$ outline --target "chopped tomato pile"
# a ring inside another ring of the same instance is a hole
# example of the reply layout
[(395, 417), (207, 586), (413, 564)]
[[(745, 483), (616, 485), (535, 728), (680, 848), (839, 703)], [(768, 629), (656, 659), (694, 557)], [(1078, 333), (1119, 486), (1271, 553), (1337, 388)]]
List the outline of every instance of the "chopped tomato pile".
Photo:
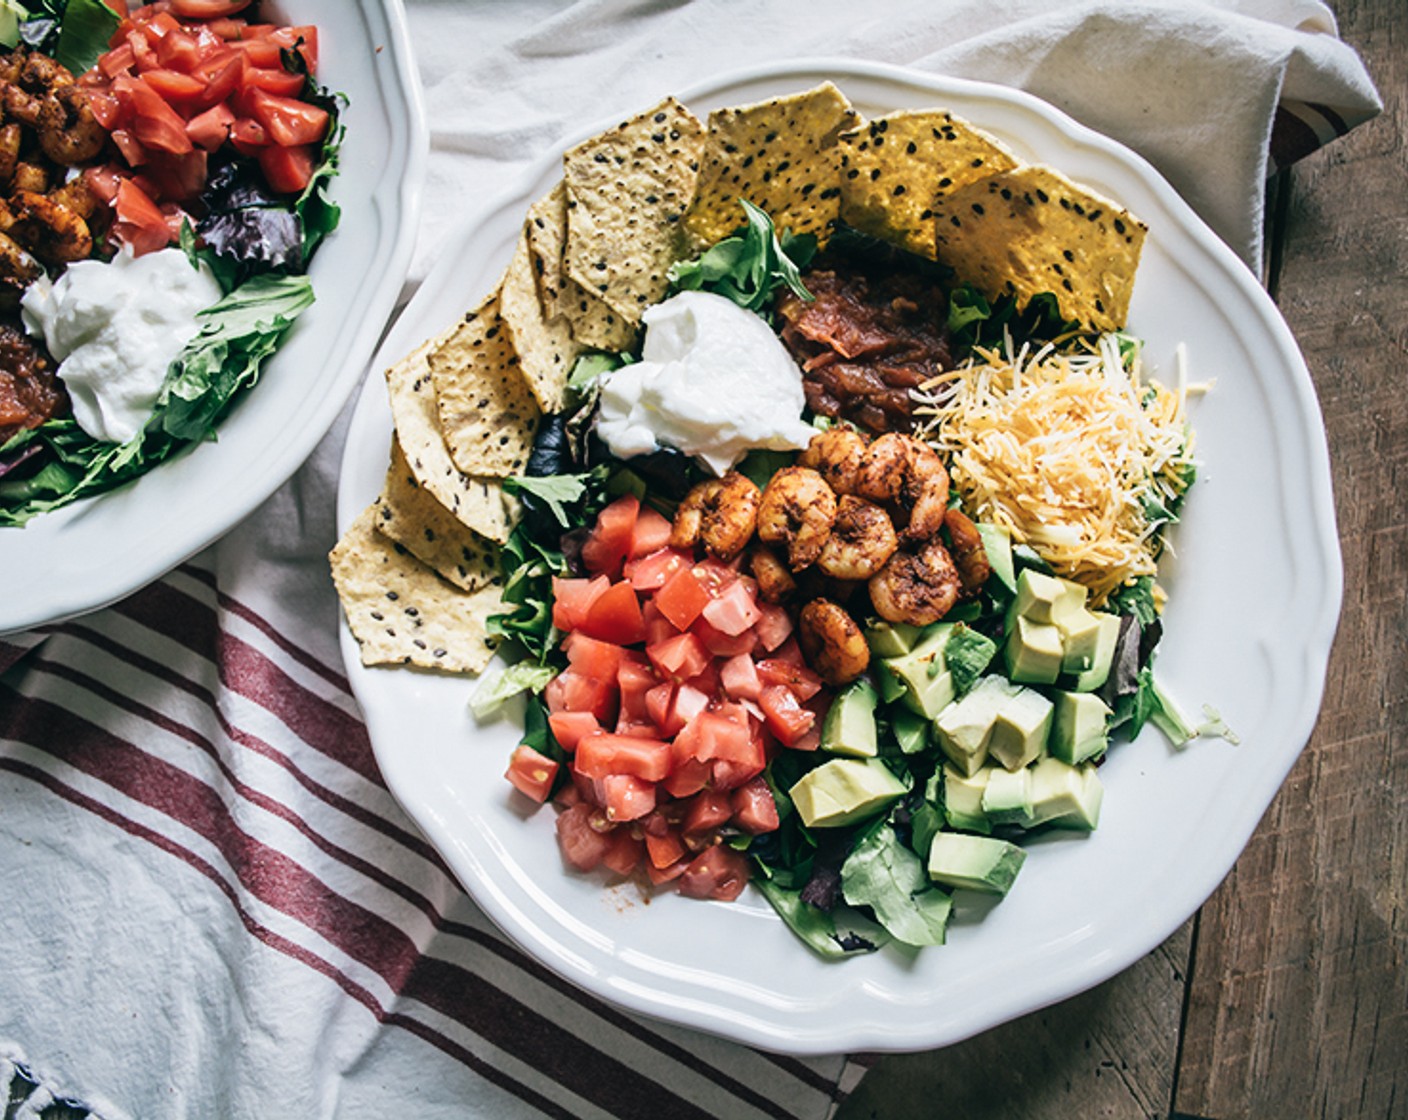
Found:
[[(668, 547), (670, 522), (627, 496), (603, 509), (581, 555), (588, 577), (554, 579), (553, 623), (563, 632), (568, 666), (545, 689), (552, 735), (569, 757), (570, 781), (557, 796), (557, 835), (566, 862), (584, 872), (602, 866), (623, 876), (641, 869), (653, 884), (673, 883), (686, 896), (732, 900), (749, 880), (748, 859), (723, 841), (727, 831), (756, 835), (778, 828), (778, 811), (763, 771), (778, 749), (815, 750), (830, 697), (819, 677), (806, 667), (785, 608), (760, 601), (755, 581), (733, 566)], [(521, 792), (542, 803), (557, 782), (559, 764), (525, 744), (514, 751), (507, 777)]]
[(205, 185), (208, 157), (229, 143), (236, 152), (257, 160), (271, 189), (279, 193), (300, 193), (310, 182), (329, 123), (328, 111), (301, 99), (306, 77), (284, 67), (282, 51), (298, 52), (311, 75), (317, 68), (318, 40), (316, 27), (249, 23), (236, 15), (250, 0), (157, 0), (125, 15), (96, 66), (80, 78), (98, 124), (109, 132), (123, 162), (88, 170), (89, 184), (104, 201), (115, 202), (119, 234), (140, 253), (165, 246), (179, 234), (183, 205), (197, 199)]

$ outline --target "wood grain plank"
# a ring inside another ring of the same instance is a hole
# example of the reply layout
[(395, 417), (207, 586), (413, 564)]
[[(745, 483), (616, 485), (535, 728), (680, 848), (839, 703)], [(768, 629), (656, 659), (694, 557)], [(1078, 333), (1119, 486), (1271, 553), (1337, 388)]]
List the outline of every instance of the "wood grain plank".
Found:
[(931, 1120), (938, 1115), (966, 1120), (1096, 1120), (1165, 1119), (1172, 1094), (1178, 1031), (1192, 931), (1191, 920), (1166, 942), (1123, 973), (1085, 993), (943, 1050), (882, 1058), (839, 1111), (835, 1120)]
[(1229, 878), (1201, 912), (1174, 1110), (1205, 1117), (1408, 1117), (1408, 737), (1408, 363), (1408, 184), (1404, 136), (1408, 74), (1402, 0), (1346, 0), (1335, 5), (1343, 38), (1360, 50), (1386, 99), (1386, 113), (1294, 168), (1277, 296), (1314, 376), (1329, 436), (1345, 574), (1345, 602), (1317, 732)]

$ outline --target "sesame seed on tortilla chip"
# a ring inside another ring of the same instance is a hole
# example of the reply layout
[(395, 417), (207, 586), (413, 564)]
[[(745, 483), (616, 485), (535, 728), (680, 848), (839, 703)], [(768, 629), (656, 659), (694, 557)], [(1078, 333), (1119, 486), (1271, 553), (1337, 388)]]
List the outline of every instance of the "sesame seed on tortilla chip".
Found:
[(789, 230), (794, 234), (812, 233), (825, 245), (840, 215), (840, 134), (852, 128), (859, 118), (837, 86), (828, 82), (809, 91), (742, 106), (719, 109), (711, 113), (697, 197), (685, 219), (686, 227), (700, 245), (711, 245), (726, 237), (744, 221), (739, 199), (745, 199), (769, 213), (779, 231)]
[(564, 317), (570, 322), (573, 340), (583, 348), (619, 352), (633, 347), (638, 329), (603, 301), (582, 287), (564, 271), (563, 256), (567, 227), (566, 188), (560, 180), (551, 192), (530, 207), (525, 224), (535, 277), (544, 313), (551, 317)]
[(427, 354), (442, 433), (454, 464), (465, 474), (501, 478), (522, 472), (528, 460), (542, 413), (529, 388), (501, 312), (498, 289), (471, 311)]
[(445, 339), (444, 335), (430, 340), (385, 371), (398, 448), (417, 482), (459, 521), (482, 538), (501, 544), (506, 542), (519, 514), (519, 501), (504, 492), (500, 480), (467, 475), (454, 464), (441, 431), (427, 355)]
[(487, 586), (500, 578), (497, 546), (466, 527), (426, 489), (418, 483), (399, 446), (393, 441), (389, 466), (376, 509), (375, 525), (378, 532), (401, 545), (447, 580), (464, 590), (471, 591)]
[(563, 161), (567, 216), (567, 231), (563, 257), (566, 273), (586, 290), (593, 293), (630, 323), (638, 323), (645, 309), (667, 294), (669, 267), (681, 256), (685, 244), (679, 223), (693, 197), (703, 143), (703, 125), (675, 98), (667, 98), (654, 107), (566, 151)]
[(540, 299), (526, 230), (521, 233), (509, 266), (503, 277), (500, 295), (501, 310), (530, 391), (544, 413), (553, 413), (561, 410), (569, 374), (581, 347), (574, 339), (570, 319), (548, 314)]
[(479, 673), (493, 656), (495, 640), (488, 634), (487, 619), (503, 610), (502, 592), (496, 585), (468, 592), (447, 582), (400, 545), (376, 531), (377, 503), (373, 503), (355, 520), (328, 556), (332, 575), (350, 629), (358, 643), (363, 665), (406, 664), (450, 672)]
[(1045, 166), (1022, 166), (977, 180), (935, 202), (938, 258), (991, 298), (1010, 293), (1023, 303), (1043, 291), (1055, 295), (1063, 317), (1099, 330), (1118, 330), (1126, 321), (1138, 262), (1147, 227), (1120, 206)]
[(933, 259), (936, 255), (934, 211), (935, 200), (978, 179), (1016, 167), (1019, 160), (998, 141), (946, 111), (936, 109), (899, 112), (867, 122), (841, 137), (841, 220), (856, 230), (894, 243), (909, 251)]

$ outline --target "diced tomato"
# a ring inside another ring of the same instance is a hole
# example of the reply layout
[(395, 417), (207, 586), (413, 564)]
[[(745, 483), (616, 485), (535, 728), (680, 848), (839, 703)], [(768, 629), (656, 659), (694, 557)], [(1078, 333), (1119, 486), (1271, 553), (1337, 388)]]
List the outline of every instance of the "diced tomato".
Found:
[(703, 712), (691, 719), (677, 735), (673, 744), (674, 757), (679, 760), (693, 758), (702, 761), (724, 759), (760, 769), (765, 762), (760, 744), (756, 746), (746, 716), (730, 706), (728, 710), (724, 709)]
[(702, 673), (710, 665), (710, 656), (696, 636), (689, 632), (646, 646), (646, 653), (663, 678), (674, 680), (688, 680)]
[(639, 601), (634, 590), (628, 582), (622, 581), (612, 585), (595, 598), (578, 628), (582, 632), (599, 639), (622, 646), (645, 641), (645, 629)]
[(657, 725), (647, 702), (647, 694), (660, 684), (649, 664), (633, 660), (623, 660), (618, 670), (617, 677), (621, 700), (617, 729), (618, 733), (626, 733), (627, 726), (634, 732), (643, 732), (648, 737), (653, 736)]
[(726, 845), (715, 844), (702, 852), (691, 861), (678, 880), (680, 894), (693, 898), (732, 901), (741, 894), (749, 879), (749, 867), (746, 857)]
[(124, 179), (119, 183), (115, 200), (116, 220), (114, 228), (122, 240), (132, 246), (134, 253), (138, 255), (164, 248), (171, 240), (165, 217), (144, 191), (132, 179)]
[(578, 773), (594, 778), (604, 778), (610, 775), (631, 775), (654, 783), (662, 780), (669, 774), (671, 759), (671, 745), (663, 741), (603, 732), (585, 736), (578, 742), (572, 766)]
[(117, 168), (110, 164), (84, 169), (83, 176), (88, 187), (100, 201), (110, 204), (116, 199), (120, 183), (124, 180)]
[(541, 804), (547, 800), (560, 765), (526, 744), (520, 744), (512, 753), (506, 777), (519, 791)]
[(178, 27), (164, 35), (156, 45), (157, 59), (161, 66), (184, 73), (189, 74), (200, 61), (201, 53), (199, 42), (194, 34)]
[(136, 60), (132, 47), (126, 41), (121, 43), (98, 58), (97, 67), (110, 80), (118, 75), (129, 71), (135, 66)]
[(642, 840), (631, 835), (630, 829), (617, 828), (610, 834), (611, 842), (602, 860), (603, 865), (618, 875), (628, 876), (635, 870), (645, 853), (645, 846)]
[(780, 820), (773, 792), (762, 776), (756, 776), (733, 791), (730, 799), (733, 823), (743, 831), (754, 835), (777, 830)]
[(678, 549), (662, 548), (644, 554), (634, 553), (632, 558), (626, 561), (623, 570), (625, 576), (638, 591), (652, 591), (660, 589), (674, 573), (692, 563), (692, 559)]
[(104, 129), (110, 132), (117, 127), (122, 117), (122, 108), (117, 98), (105, 89), (92, 88), (88, 92), (88, 102), (97, 123)]
[(649, 507), (641, 507), (631, 538), (630, 555), (636, 557), (664, 548), (668, 545), (671, 534), (671, 522), (657, 511)]
[(664, 867), (657, 867), (650, 861), (645, 862), (645, 870), (648, 878), (653, 885), (660, 886), (679, 878), (690, 863), (690, 859), (683, 857), (675, 862)]
[(703, 616), (711, 625), (729, 636), (736, 637), (752, 627), (761, 617), (754, 595), (746, 582), (740, 579), (726, 586), (703, 610)]
[(686, 854), (686, 848), (677, 831), (671, 829), (658, 836), (649, 831), (645, 833), (644, 840), (650, 863), (655, 868), (665, 868), (678, 861)]
[(761, 692), (762, 684), (754, 662), (748, 654), (744, 653), (729, 658), (720, 669), (720, 679), (722, 688), (731, 698), (739, 699), (758, 700)]
[(703, 790), (709, 783), (712, 776), (710, 764), (694, 759), (688, 759), (682, 762), (677, 761), (670, 775), (661, 783), (661, 787), (673, 798), (684, 798)]
[(668, 682), (654, 685), (645, 692), (645, 707), (650, 720), (662, 735), (673, 735), (677, 729), (671, 727), (670, 713), (674, 700), (677, 685)]
[(317, 152), (315, 144), (285, 147), (270, 147), (259, 150), (257, 157), (266, 181), (275, 192), (286, 194), (297, 194), (302, 192), (312, 180), (317, 161)]
[(127, 17), (129, 13), (127, 0), (104, 0), (108, 7), (121, 17)]
[(258, 157), (259, 152), (269, 145), (269, 138), (263, 126), (257, 121), (247, 117), (237, 117), (230, 130), (230, 142), (241, 154)]
[(686, 683), (711, 698), (715, 697), (720, 691), (719, 662), (711, 656), (700, 671), (692, 677), (686, 678)]
[(143, 174), (151, 181), (157, 193), (155, 197), (185, 203), (200, 196), (207, 180), (208, 152), (198, 148), (184, 154), (178, 155), (160, 151), (149, 152), (143, 167)]
[(552, 578), (553, 624), (560, 630), (569, 632), (579, 627), (595, 599), (609, 588), (611, 582), (605, 575), (589, 579), (581, 578)]
[(732, 636), (716, 628), (708, 622), (706, 616), (701, 616), (690, 628), (691, 632), (697, 635), (707, 650), (717, 658), (730, 658), (737, 655), (751, 653), (757, 647), (757, 636), (750, 630), (746, 630), (736, 636)]
[(590, 712), (565, 711), (551, 712), (548, 719), (550, 729), (555, 740), (565, 751), (574, 752), (582, 738), (592, 733), (602, 731), (601, 727), (595, 716)]
[(604, 573), (615, 577), (629, 552), (632, 535), (639, 512), (639, 501), (632, 495), (626, 495), (616, 500), (601, 511), (592, 532), (583, 546), (581, 556), (582, 562), (590, 573)]
[(761, 691), (759, 702), (764, 712), (768, 728), (784, 746), (791, 746), (799, 740), (812, 728), (815, 721), (814, 714), (802, 707), (793, 691), (784, 685), (766, 684)]
[(556, 830), (560, 848), (565, 860), (573, 867), (580, 871), (590, 871), (600, 865), (610, 845), (609, 829), (603, 830), (594, 826), (593, 819), (596, 810), (584, 802), (579, 802), (559, 814), (556, 820)]
[(241, 40), (247, 38), (267, 37), (267, 31), (260, 31), (266, 25), (250, 25), (244, 19), (236, 18), (215, 18), (206, 22), (205, 26), (215, 35), (224, 40)]
[(241, 38), (230, 41), (232, 45), (243, 53), (251, 65), (263, 68), (277, 68), (281, 63), (281, 48), (271, 37), (264, 38)]
[(207, 88), (206, 83), (191, 75), (173, 69), (153, 68), (142, 74), (142, 80), (164, 99), (172, 103), (187, 105), (193, 105), (204, 98)]
[(185, 131), (185, 122), (152, 86), (139, 76), (120, 75), (113, 81), (113, 90), (119, 101), (132, 116), (131, 132), (146, 147), (181, 154), (192, 150), (192, 144)]
[(235, 120), (234, 112), (222, 102), (198, 114), (189, 120), (186, 125), (187, 134), (195, 145), (204, 151), (211, 152), (218, 150), (228, 139)]
[(269, 93), (288, 98), (297, 98), (302, 91), (306, 81), (304, 75), (281, 69), (268, 69), (250, 65), (243, 69), (240, 82), (242, 89), (257, 88)]
[(325, 136), (329, 121), (327, 111), (315, 105), (289, 97), (269, 92), (257, 86), (247, 87), (252, 116), (263, 125), (274, 143), (286, 147), (316, 144)]
[(642, 616), (646, 631), (645, 641), (648, 646), (676, 636), (681, 632), (669, 620), (664, 617), (652, 599), (642, 603)]
[(636, 820), (654, 810), (656, 803), (656, 787), (654, 781), (624, 774), (611, 774), (598, 780), (602, 790), (607, 819), (614, 821)]
[(793, 632), (793, 624), (791, 618), (784, 607), (774, 604), (758, 603), (760, 617), (754, 628), (757, 633), (760, 645), (765, 651), (772, 652), (778, 649)]
[(680, 566), (663, 584), (654, 597), (654, 601), (660, 612), (680, 630), (687, 630), (700, 615), (711, 600), (710, 591), (693, 565)]
[(570, 668), (557, 675), (544, 689), (544, 696), (550, 712), (568, 711), (589, 712), (603, 725), (614, 721), (617, 707), (617, 696), (614, 678), (604, 679), (586, 676)]
[(146, 161), (147, 155), (145, 149), (132, 133), (126, 129), (114, 129), (111, 133), (111, 138), (124, 159), (131, 168), (141, 167)]
[(171, 9), (179, 18), (205, 20), (232, 16), (248, 7), (252, 0), (170, 0)]
[(819, 749), (821, 738), (822, 730), (820, 722), (814, 722), (810, 729), (789, 745), (792, 750), (813, 751)]
[(318, 29), (314, 24), (271, 29), (268, 37), (280, 47), (286, 49), (296, 49), (303, 57), (310, 72), (317, 72), (319, 58)]
[(677, 687), (673, 696), (667, 724), (670, 734), (678, 734), (686, 724), (708, 708), (711, 701), (711, 695), (688, 683), (682, 683)]
[(236, 51), (222, 50), (202, 59), (192, 71), (192, 76), (205, 83), (205, 91), (202, 98), (202, 104), (207, 107), (226, 102), (239, 88), (246, 65), (244, 58)]
[(713, 791), (703, 791), (691, 797), (682, 825), (683, 838), (686, 844), (697, 850), (710, 842), (717, 831), (729, 822), (733, 812), (729, 794)]
[(796, 665), (774, 658), (759, 661), (757, 667), (759, 675), (765, 685), (781, 685), (789, 689), (799, 701), (808, 700), (822, 688), (821, 678), (801, 664)]
[(620, 646), (594, 638), (580, 631), (569, 634), (561, 644), (572, 670), (580, 674), (609, 681), (615, 679), (622, 663), (625, 652)]

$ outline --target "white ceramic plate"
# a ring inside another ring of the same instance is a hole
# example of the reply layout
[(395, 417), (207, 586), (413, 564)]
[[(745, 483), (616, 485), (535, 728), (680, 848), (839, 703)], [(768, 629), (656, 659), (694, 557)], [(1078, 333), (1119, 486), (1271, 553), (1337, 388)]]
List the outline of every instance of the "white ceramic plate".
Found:
[(410, 263), (428, 147), (418, 82), (410, 54), (401, 0), (283, 0), (269, 9), (274, 17), (319, 27), (320, 82), (350, 98), (340, 168), (329, 193), (342, 207), (341, 225), (320, 247), (310, 270), (317, 302), (300, 319), (255, 386), (220, 425), (216, 441), (203, 443), (156, 468), (129, 486), (32, 520), (25, 528), (0, 528), (0, 634), (49, 623), (111, 603), (150, 582), (224, 534), (282, 484), (299, 466), (330, 427), (358, 383), (396, 301)]
[[(363, 669), (347, 632), (342, 647), (380, 765), (392, 789), (489, 916), (535, 957), (587, 990), (643, 1013), (779, 1051), (908, 1050), (945, 1045), (1093, 986), (1159, 945), (1206, 899), (1231, 867), (1312, 731), (1340, 600), (1341, 576), (1323, 428), (1308, 373), (1285, 324), (1251, 274), (1144, 161), (1034, 99), (1006, 89), (839, 61), (751, 71), (684, 95), (695, 112), (798, 90), (832, 78), (864, 113), (943, 105), (1000, 136), (1025, 158), (1049, 163), (1130, 207), (1151, 226), (1129, 318), (1155, 366), (1171, 378), (1176, 344), (1186, 342), (1193, 380), (1216, 379), (1216, 392), (1192, 406), (1203, 473), (1191, 496), (1165, 581), (1171, 596), (1158, 665), (1161, 679), (1192, 710), (1215, 704), (1241, 738), (1240, 746), (1208, 738), (1175, 753), (1154, 729), (1113, 751), (1102, 771), (1107, 793), (1098, 832), (1037, 841), (1014, 891), (996, 907), (962, 908), (944, 947), (825, 963), (802, 946), (753, 891), (735, 904), (702, 903), (668, 895), (644, 905), (633, 885), (606, 890), (598, 879), (564, 872), (548, 809), (527, 816), (502, 777), (517, 729), (503, 722), (477, 728), (465, 709), (471, 683), (407, 670)], [(505, 265), (526, 207), (556, 181), (560, 160), (543, 159), (508, 196), (474, 214), (391, 332), (377, 363), (386, 365), (444, 326), (490, 288)], [(375, 496), (384, 472), (391, 423), (381, 384), (369, 381), (354, 418), (344, 460), (338, 519), (344, 527)]]

